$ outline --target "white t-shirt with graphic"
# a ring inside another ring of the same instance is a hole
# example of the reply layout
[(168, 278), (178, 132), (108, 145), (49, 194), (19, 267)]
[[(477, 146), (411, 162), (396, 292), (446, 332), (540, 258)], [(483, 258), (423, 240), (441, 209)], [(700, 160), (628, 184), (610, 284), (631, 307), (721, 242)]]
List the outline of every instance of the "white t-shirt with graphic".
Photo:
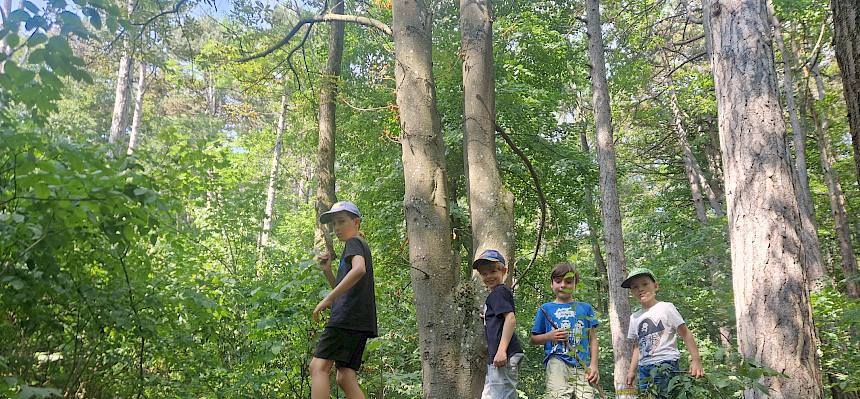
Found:
[(676, 344), (677, 334), (677, 328), (685, 323), (682, 317), (673, 304), (666, 302), (659, 302), (648, 309), (641, 309), (633, 313), (630, 317), (630, 324), (627, 335), (629, 339), (637, 339), (640, 353), (639, 360), (639, 365), (649, 365), (669, 361), (677, 361), (681, 356)]

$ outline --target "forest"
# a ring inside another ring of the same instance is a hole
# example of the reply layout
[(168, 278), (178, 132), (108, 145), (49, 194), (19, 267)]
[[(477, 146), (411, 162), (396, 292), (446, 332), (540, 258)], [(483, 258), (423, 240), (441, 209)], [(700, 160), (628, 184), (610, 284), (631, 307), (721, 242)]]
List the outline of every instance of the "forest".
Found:
[[(331, 289), (316, 260), (322, 253), (341, 253), (343, 246), (317, 218), (337, 201), (351, 201), (362, 209), (361, 229), (372, 250), (379, 336), (368, 341), (357, 381), (368, 398), (480, 398), (487, 371), (487, 345), (479, 312), (488, 294), (470, 265), (481, 250), (498, 249), (508, 261), (507, 281), (516, 300), (516, 335), (525, 349), (517, 388), (520, 399), (545, 396), (543, 348), (528, 344), (536, 308), (554, 299), (550, 274), (557, 262), (571, 262), (582, 276), (572, 296), (596, 309), (599, 377), (598, 398), (620, 398), (634, 343), (626, 338), (630, 315), (641, 306), (621, 284), (630, 270), (645, 266), (658, 277), (660, 299), (674, 304), (695, 336), (705, 375), (677, 374), (667, 388), (672, 398), (860, 399), (860, 104), (860, 4), (855, 0), (304, 0), (2, 0), (0, 39), (0, 398), (309, 398), (312, 392), (309, 365), (324, 325), (310, 315)], [(681, 370), (690, 370), (689, 350), (681, 343)], [(332, 373), (332, 396), (343, 398)]]

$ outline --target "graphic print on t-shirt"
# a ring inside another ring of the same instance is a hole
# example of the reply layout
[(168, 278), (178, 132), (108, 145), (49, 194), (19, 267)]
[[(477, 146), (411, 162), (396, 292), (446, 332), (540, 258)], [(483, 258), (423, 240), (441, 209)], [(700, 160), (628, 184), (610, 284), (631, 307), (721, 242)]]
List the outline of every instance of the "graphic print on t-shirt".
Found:
[[(559, 342), (554, 345), (551, 352), (556, 352), (565, 353), (576, 346), (579, 341), (584, 337), (584, 321), (581, 319), (576, 319), (576, 311), (571, 307), (562, 307), (556, 309), (553, 314), (557, 320), (560, 320), (559, 328), (571, 330), (570, 331), (567, 342)], [(571, 326), (571, 320), (576, 320), (576, 321), (575, 326)]]
[(650, 355), (655, 348), (659, 347), (660, 342), (664, 334), (665, 328), (661, 319), (657, 325), (649, 318), (644, 318), (639, 324), (637, 329), (638, 339), (642, 359)]

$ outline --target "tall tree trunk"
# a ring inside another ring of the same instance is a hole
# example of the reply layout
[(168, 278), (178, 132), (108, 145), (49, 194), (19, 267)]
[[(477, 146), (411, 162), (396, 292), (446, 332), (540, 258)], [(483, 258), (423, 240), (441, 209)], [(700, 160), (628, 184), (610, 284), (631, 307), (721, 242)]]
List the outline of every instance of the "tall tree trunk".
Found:
[(728, 209), (734, 298), (739, 351), (742, 356), (753, 359), (768, 367), (784, 372), (791, 378), (769, 377), (759, 380), (771, 391), (767, 396), (753, 389), (744, 392), (744, 398), (823, 398), (816, 346), (800, 227), (802, 209), (798, 203), (795, 182), (785, 140), (785, 126), (779, 101), (765, 0), (706, 0), (704, 14), (709, 25), (713, 54), (712, 64), (715, 83)]
[[(330, 22), (328, 60), (323, 72), (320, 93), (319, 136), (317, 155), (318, 162), (317, 171), (317, 191), (316, 200), (317, 220), (315, 232), (315, 246), (320, 252), (333, 253), (333, 245), (329, 228), (318, 221), (318, 216), (329, 210), (333, 203), (337, 201), (335, 190), (335, 174), (334, 170), (336, 142), (336, 103), (337, 87), (341, 69), (344, 41), (344, 22), (339, 22)], [(339, 14), (344, 14), (344, 1), (336, 0), (336, 3), (330, 13)]]
[(702, 194), (702, 189), (704, 185), (702, 179), (704, 177), (696, 173), (697, 169), (700, 170), (689, 143), (686, 130), (684, 126), (680, 109), (674, 89), (669, 89), (670, 104), (672, 111), (674, 129), (678, 138), (681, 149), (685, 172), (690, 186), (692, 199), (697, 219), (704, 225), (708, 223), (707, 215)]
[[(282, 151), (282, 144), (286, 121), (287, 103), (288, 98), (286, 92), (281, 96), (280, 110), (277, 128), (275, 144), (273, 150), (272, 159), (267, 190), (267, 196), (261, 233), (258, 242), (258, 248), (259, 258), (261, 258), (265, 249), (268, 245), (269, 237), (271, 233), (272, 224), (277, 182)], [(260, 272), (258, 268), (258, 277)]]
[[(116, 77), (115, 94), (114, 103), (108, 140), (110, 150), (115, 156), (118, 151), (119, 141), (127, 126), (128, 122), (128, 109), (132, 76), (131, 70), (133, 61), (132, 54), (132, 45), (130, 37), (123, 38), (123, 48)], [(129, 0), (126, 4), (128, 15), (132, 13), (135, 4), (133, 0)]]
[[(601, 312), (606, 312), (608, 309), (608, 291), (609, 293), (607, 267), (602, 254), (597, 233), (598, 227), (597, 216), (594, 207), (594, 202), (592, 189), (591, 185), (586, 184), (584, 187), (584, 200), (586, 211), (589, 238), (598, 274), (597, 290), (598, 294), (598, 304)], [(590, 154), (590, 149), (587, 138), (586, 132), (582, 128), (580, 135), (581, 148), (586, 154)]]
[(401, 138), (405, 185), (404, 203), (411, 268), (411, 279), (415, 294), (417, 327), (422, 364), (423, 393), (425, 398), (467, 398), (472, 386), (464, 386), (460, 377), (460, 345), (463, 333), (460, 307), (472, 307), (467, 295), (463, 305), (458, 302), (458, 262), (452, 248), (449, 202), (442, 135), (436, 103), (435, 85), (432, 72), (432, 13), (426, 0), (394, 0), (392, 9), (395, 56), (396, 99), (400, 112)]
[(134, 109), (130, 131), (129, 137), (129, 141), (127, 149), (127, 155), (132, 155), (136, 149), (141, 121), (143, 110), (143, 102), (146, 84), (146, 64), (142, 61), (138, 63), (138, 77), (136, 89), (136, 95), (134, 105)]
[[(828, 133), (830, 122), (826, 114), (819, 115), (814, 105), (810, 104), (808, 107), (816, 127), (816, 135), (820, 151), (820, 161), (823, 173), (828, 190), (832, 214), (834, 218), (836, 233), (841, 255), (843, 276), (846, 281), (846, 292), (850, 298), (860, 298), (860, 283), (856, 282), (857, 272), (857, 261), (853, 250), (851, 234), (846, 211), (846, 201), (841, 186), (838, 175), (833, 171), (834, 157)], [(814, 74), (817, 81), (822, 79), (820, 75)]]
[(840, 68), (845, 99), (848, 112), (848, 117), (853, 146), (856, 176), (860, 184), (860, 6), (856, 0), (831, 0), (830, 4), (832, 9), (834, 30), (832, 40), (838, 64)]
[(591, 79), (597, 138), (597, 156), (599, 167), (603, 227), (606, 252), (609, 292), (609, 316), (614, 358), (614, 384), (616, 388), (625, 383), (625, 376), (630, 362), (631, 346), (626, 336), (629, 323), (630, 309), (628, 294), (620, 285), (626, 276), (626, 270), (619, 201), (617, 190), (617, 176), (610, 108), (610, 101), (606, 73), (604, 50), (600, 17), (599, 0), (586, 0), (587, 33), (589, 37), (588, 54), (591, 66)]
[[(508, 263), (508, 285), (514, 273), (515, 256), (513, 195), (503, 186), (496, 159), (495, 126), (495, 90), (493, 57), (492, 6), (490, 0), (460, 0), (460, 13), (461, 50), (463, 55), (464, 115), (464, 168), (468, 194), (474, 254), (478, 254), (487, 249), (499, 250)], [(471, 391), (467, 397), (476, 398), (480, 397), (486, 371), (483, 326), (478, 317), (468, 317), (462, 351), (463, 369), (460, 386), (471, 384)], [(472, 313), (476, 316), (484, 295), (476, 295)], [(480, 290), (481, 284), (479, 276), (473, 271), (472, 284)]]
[(773, 7), (772, 0), (767, 0), (768, 15), (773, 28), (774, 38), (783, 60), (783, 88), (786, 100), (786, 106), (789, 116), (792, 129), (795, 152), (795, 170), (799, 186), (797, 190), (799, 204), (801, 205), (802, 230), (802, 238), (804, 254), (807, 261), (807, 276), (814, 290), (820, 287), (819, 281), (826, 275), (821, 258), (820, 244), (817, 233), (817, 224), (814, 214), (814, 207), (808, 181), (808, 169), (806, 159), (806, 132), (798, 117), (797, 108), (795, 102), (793, 77), (794, 63), (790, 52), (786, 49), (781, 30), (781, 26)]

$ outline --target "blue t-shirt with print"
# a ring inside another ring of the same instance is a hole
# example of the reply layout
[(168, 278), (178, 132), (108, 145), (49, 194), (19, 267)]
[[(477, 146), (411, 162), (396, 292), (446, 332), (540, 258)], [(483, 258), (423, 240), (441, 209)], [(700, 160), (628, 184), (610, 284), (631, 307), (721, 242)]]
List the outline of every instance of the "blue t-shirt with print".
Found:
[[(588, 336), (588, 329), (600, 325), (595, 316), (592, 306), (586, 303), (580, 302), (560, 303), (550, 302), (542, 305), (537, 311), (531, 333), (534, 335), (546, 333), (556, 328), (570, 328), (571, 332), (566, 343), (562, 342), (547, 341), (544, 345), (545, 356), (544, 361), (545, 366), (552, 355), (575, 367), (588, 367), (590, 360), (590, 350)], [(582, 363), (580, 365), (575, 357), (568, 354), (573, 349), (577, 349), (577, 354)]]

